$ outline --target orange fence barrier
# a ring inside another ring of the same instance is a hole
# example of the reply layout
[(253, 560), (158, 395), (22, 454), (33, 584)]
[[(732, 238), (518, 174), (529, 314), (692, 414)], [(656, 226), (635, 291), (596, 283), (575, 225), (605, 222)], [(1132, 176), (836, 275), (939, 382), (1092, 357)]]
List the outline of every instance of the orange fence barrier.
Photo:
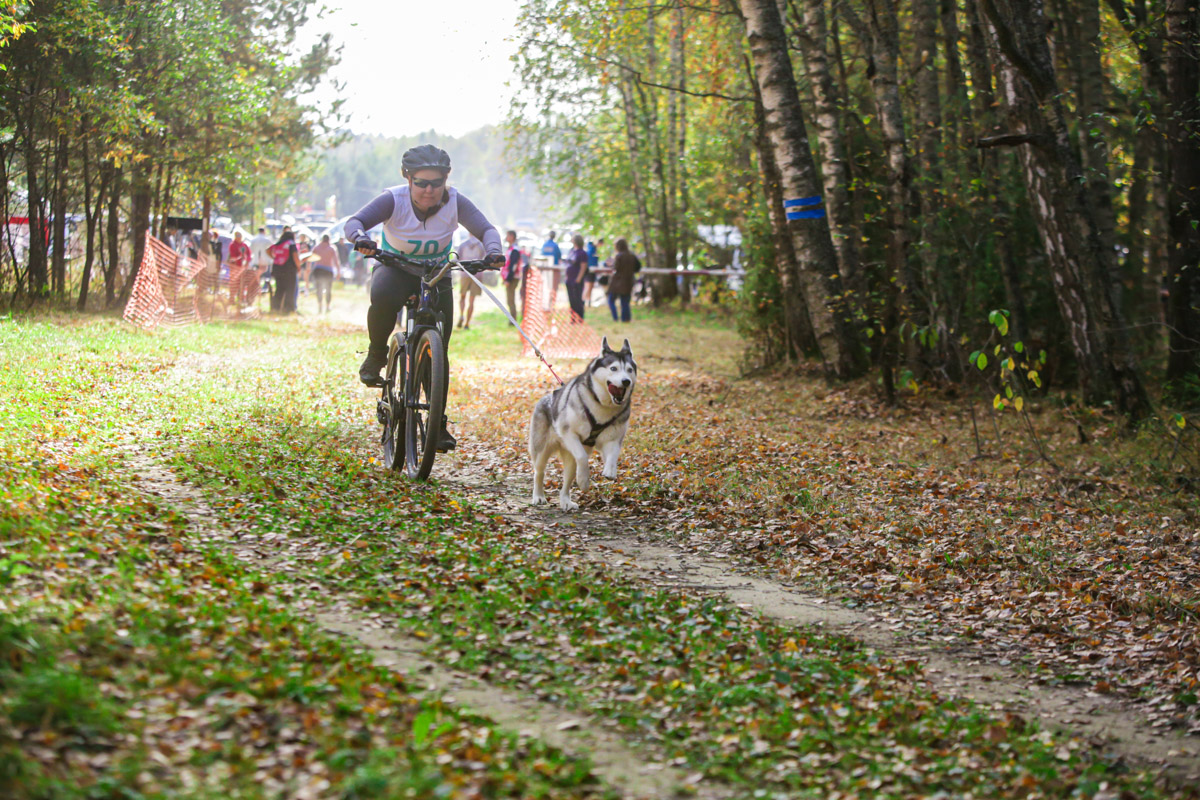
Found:
[[(544, 271), (532, 265), (528, 270), (521, 327), (527, 337), (548, 357), (571, 358), (593, 358), (598, 354), (601, 346), (600, 337), (590, 326), (567, 307), (562, 307), (558, 304), (556, 295), (567, 291), (553, 278), (559, 274), (551, 270)], [(526, 342), (523, 349), (526, 354), (532, 353), (532, 348)]]
[(258, 302), (261, 291), (261, 281), (256, 271), (224, 264), (214, 271), (202, 259), (193, 259), (176, 252), (163, 242), (147, 234), (145, 251), (137, 278), (123, 316), (125, 320), (144, 329), (151, 330), (161, 325), (175, 327), (218, 319), (231, 320), (258, 318), (259, 314)]

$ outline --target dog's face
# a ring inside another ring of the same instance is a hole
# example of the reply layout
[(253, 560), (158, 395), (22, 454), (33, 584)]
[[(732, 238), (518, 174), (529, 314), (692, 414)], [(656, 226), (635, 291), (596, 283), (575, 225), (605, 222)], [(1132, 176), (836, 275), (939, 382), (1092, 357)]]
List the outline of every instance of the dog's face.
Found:
[(625, 340), (621, 351), (612, 351), (605, 337), (600, 356), (594, 361), (590, 371), (596, 394), (603, 401), (613, 405), (620, 405), (628, 400), (636, 382), (637, 374), (637, 365), (633, 358), (629, 342)]

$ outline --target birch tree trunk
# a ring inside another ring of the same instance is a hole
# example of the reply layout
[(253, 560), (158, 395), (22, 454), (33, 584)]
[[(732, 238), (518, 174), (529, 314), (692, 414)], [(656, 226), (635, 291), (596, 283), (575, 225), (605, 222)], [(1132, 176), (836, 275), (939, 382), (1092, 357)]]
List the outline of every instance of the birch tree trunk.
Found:
[(780, 171), (784, 195), (797, 212), (789, 212), (788, 226), (800, 266), (800, 283), (818, 345), (830, 377), (849, 378), (862, 372), (863, 354), (853, 335), (853, 327), (846, 313), (837, 261), (808, 139), (781, 16), (774, 0), (739, 0), (765, 113), (767, 131)]
[(1072, 147), (1047, 38), (1042, 0), (983, 0), (983, 6), (1003, 56), (1000, 93), (1012, 134), (1023, 143), (1018, 150), (1023, 176), (1038, 231), (1050, 264), (1056, 299), (1078, 364), (1081, 390), (1086, 401), (1097, 405), (1115, 399), (1118, 409), (1133, 421), (1149, 413), (1150, 404), (1128, 340), (1125, 324), (1112, 296), (1110, 279), (1111, 248), (1106, 252), (1094, 212), (1087, 199), (1088, 187), (1077, 155)]
[[(800, 42), (807, 73), (815, 101), (815, 122), (822, 161), (822, 174), (831, 232), (842, 278), (851, 295), (861, 295), (864, 289), (858, 243), (859, 234), (854, 224), (854, 215), (849, 193), (850, 178), (840, 116), (842, 99), (830, 69), (826, 42), (828, 34), (824, 0), (804, 0)], [(863, 298), (859, 296), (856, 304), (861, 305)]]
[(107, 248), (107, 259), (104, 266), (105, 292), (105, 308), (114, 308), (116, 301), (116, 279), (119, 272), (119, 253), (120, 247), (119, 224), (119, 205), (122, 182), (122, 171), (112, 166), (111, 162), (105, 161), (105, 167), (108, 177), (107, 182), (109, 189), (105, 237)]
[(785, 212), (782, 179), (771, 143), (766, 133), (766, 116), (757, 84), (753, 79), (753, 69), (747, 59), (746, 68), (755, 97), (755, 140), (773, 234), (776, 274), (781, 288), (785, 333), (785, 348), (789, 356), (798, 360), (808, 356), (821, 356), (803, 292), (799, 285), (800, 268)]
[[(675, 7), (675, 30), (672, 39), (672, 62), (679, 88), (678, 99), (678, 125), (676, 133), (677, 173), (678, 200), (676, 204), (677, 246), (680, 253), (679, 266), (686, 267), (689, 263), (689, 251), (693, 230), (689, 215), (688, 175), (686, 156), (687, 152), (687, 98), (686, 89), (687, 79), (685, 50), (687, 26), (682, 2), (677, 0)], [(681, 301), (685, 306), (689, 304), (691, 296), (691, 277), (683, 276)]]
[[(674, 222), (671, 197), (673, 183), (668, 177), (658, 111), (657, 95), (645, 92), (641, 83), (636, 84), (643, 111), (642, 124), (649, 146), (649, 156), (654, 178), (651, 188), (656, 189), (657, 215), (659, 236), (656, 242), (658, 264), (665, 269), (674, 269), (676, 265), (676, 256), (673, 232)], [(658, 83), (658, 62), (656, 9), (649, 8), (646, 15), (646, 62), (644, 79)], [(674, 275), (668, 274), (649, 280), (652, 290), (652, 302), (656, 306), (677, 296), (677, 283)]]
[(646, 259), (646, 267), (650, 268), (658, 266), (653, 257), (653, 240), (650, 234), (650, 221), (645, 199), (645, 190), (642, 183), (641, 149), (636, 130), (636, 112), (630, 78), (624, 78), (618, 83), (622, 99), (626, 134), (626, 142), (630, 163), (630, 175)]

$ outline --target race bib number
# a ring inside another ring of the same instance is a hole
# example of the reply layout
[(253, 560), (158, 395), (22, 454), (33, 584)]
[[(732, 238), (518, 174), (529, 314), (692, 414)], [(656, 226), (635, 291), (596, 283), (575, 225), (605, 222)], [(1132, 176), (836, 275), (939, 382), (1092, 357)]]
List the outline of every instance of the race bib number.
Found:
[(409, 257), (416, 259), (443, 259), (449, 256), (450, 248), (450, 243), (443, 250), (438, 240), (418, 240), (406, 239), (405, 242), (413, 247), (408, 253)]

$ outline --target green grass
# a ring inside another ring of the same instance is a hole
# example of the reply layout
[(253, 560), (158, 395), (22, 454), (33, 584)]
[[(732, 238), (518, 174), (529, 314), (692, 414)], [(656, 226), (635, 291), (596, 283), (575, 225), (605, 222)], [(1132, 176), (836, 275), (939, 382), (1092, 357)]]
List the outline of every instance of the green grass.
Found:
[[(654, 759), (663, 756), (737, 785), (748, 797), (760, 790), (808, 797), (871, 796), (1091, 796), (1103, 785), (1157, 797), (1151, 776), (1108, 763), (1084, 746), (922, 689), (912, 665), (892, 662), (848, 639), (778, 626), (715, 598), (650, 588), (588, 563), (561, 537), (503, 521), (440, 484), (420, 488), (372, 464), (373, 395), (352, 383), (363, 334), (315, 320), (204, 327), (145, 337), (114, 324), (63, 318), (0, 325), (0, 350), (9, 365), (0, 383), (0, 543), (15, 590), (0, 601), (3, 716), (22, 738), (0, 739), (0, 765), (19, 797), (154, 796), (265, 796), (263, 743), (299, 736), (305, 767), (282, 767), (283, 783), (318, 774), (342, 797), (424, 797), (475, 789), (490, 796), (577, 797), (601, 792), (583, 764), (537, 743), (521, 743), (432, 699), (417, 699), (401, 679), (313, 629), (295, 607), (339, 594), (427, 643), (431, 656), (494, 682), (616, 720)], [(221, 544), (203, 540), (163, 503), (132, 488), (122, 473), (135, 446), (202, 488), (217, 517), (244, 542), (270, 548), (273, 533), (322, 555), (281, 580), (235, 562)], [(613, 326), (673, 347), (726, 341), (713, 316), (638, 311), (634, 327)], [(503, 366), (520, 352), (514, 333), (503, 334), (498, 315), (486, 315), (452, 341), (456, 362)], [(179, 719), (192, 719), (193, 745), (169, 753)], [(51, 758), (100, 746), (105, 759)], [(467, 766), (487, 754), (484, 770)]]
[[(220, 430), (222, 381), (199, 380), (190, 363), (236, 358), (240, 348), (289, 347), (298, 333), (311, 336), (305, 347), (319, 350), (327, 331), (280, 325), (193, 329), (157, 336), (139, 335), (107, 321), (78, 324), (69, 318), (0, 325), (0, 349), (9, 368), (0, 377), (0, 622), (0, 778), (6, 798), (274, 797), (317, 782), (324, 796), (418, 798), (479, 792), (492, 796), (571, 797), (603, 795), (586, 762), (494, 730), (492, 724), (413, 693), (401, 678), (324, 634), (271, 593), (271, 579), (234, 562), (224, 548), (200, 540), (172, 510), (130, 484), (125, 465), (135, 448), (153, 448), (158, 456), (182, 452), (184, 431), (201, 438)], [(251, 384), (244, 402), (259, 403)], [(213, 470), (239, 463), (228, 457)]]
[[(264, 530), (299, 529), (326, 542), (355, 543), (315, 566), (311, 575), (425, 640), (444, 659), (495, 682), (526, 688), (614, 718), (638, 737), (710, 775), (748, 786), (772, 786), (812, 797), (875, 786), (880, 793), (945, 792), (990, 794), (1016, 790), (1030, 774), (1062, 796), (1092, 779), (1114, 777), (1102, 763), (1090, 763), (1074, 751), (1062, 758), (1062, 744), (1030, 727), (993, 720), (964, 703), (947, 701), (915, 688), (911, 668), (886, 661), (845, 639), (782, 629), (717, 600), (646, 589), (597, 568), (578, 566), (570, 547), (550, 536), (488, 522), (484, 512), (434, 491), (413, 491), (380, 472), (358, 472), (347, 442), (294, 452), (288, 443), (259, 454), (250, 469), (278, 474), (278, 483), (297, 485), (303, 475), (321, 475), (319, 484), (305, 483), (299, 494), (318, 500), (270, 502), (270, 495), (230, 494), (218, 507), (232, 523)], [(904, 753), (925, 760), (920, 769), (896, 772)], [(248, 441), (229, 442), (232, 452), (248, 452)], [(203, 479), (215, 487), (227, 485), (206, 471)], [(287, 431), (300, 429), (299, 420), (288, 420)]]

